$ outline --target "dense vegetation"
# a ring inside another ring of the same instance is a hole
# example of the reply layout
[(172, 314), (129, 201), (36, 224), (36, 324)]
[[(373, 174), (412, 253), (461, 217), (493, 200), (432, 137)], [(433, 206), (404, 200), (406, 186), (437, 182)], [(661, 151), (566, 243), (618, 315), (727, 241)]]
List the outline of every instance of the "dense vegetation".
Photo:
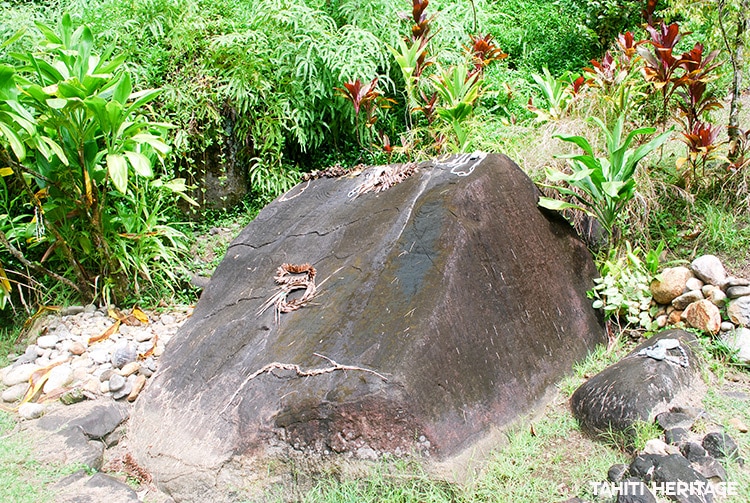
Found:
[[(196, 236), (231, 220), (235, 230), (265, 204), (297, 182), (303, 172), (337, 164), (348, 166), (424, 159), (442, 153), (479, 150), (508, 153), (544, 190), (541, 206), (565, 212), (591, 246), (602, 276), (591, 291), (592, 300), (612, 322), (644, 331), (654, 327), (648, 285), (666, 261), (688, 260), (701, 253), (717, 253), (735, 274), (750, 277), (750, 115), (739, 104), (750, 106), (747, 78), (749, 0), (342, 0), (0, 0), (0, 277), (0, 358), (8, 352), (24, 319), (50, 305), (83, 302), (151, 305), (195, 300), (188, 281)], [(486, 474), (463, 492), (425, 476), (409, 463), (359, 481), (321, 480), (303, 501), (489, 501), (505, 493), (524, 501), (560, 500), (559, 480), (583, 481), (597, 478), (623, 454), (609, 449), (593, 458), (582, 441), (563, 456), (549, 448), (579, 434), (569, 414), (509, 435), (509, 445), (487, 464)], [(4, 442), (0, 454), (41, 480), (50, 478), (25, 460), (30, 456), (18, 446)], [(10, 470), (6, 493), (17, 499), (38, 497)], [(748, 414), (746, 403), (716, 395), (728, 417)], [(731, 363), (732, 351), (721, 352), (720, 340), (702, 339), (714, 354)], [(625, 354), (620, 339), (616, 349), (591, 358), (599, 364)], [(565, 395), (601, 368), (581, 368)], [(208, 181), (217, 179), (225, 200), (211, 195)], [(0, 414), (0, 434), (11, 428), (9, 420)], [(578, 487), (567, 492), (590, 496)]]
[[(544, 0), (259, 0), (6, 1), (0, 2), (0, 157), (0, 311), (7, 320), (25, 308), (30, 314), (40, 305), (70, 301), (133, 303), (189, 294), (184, 261), (195, 219), (208, 207), (222, 204), (206, 196), (206, 178), (224, 180), (239, 172), (250, 191), (243, 206), (259, 207), (297, 182), (302, 172), (334, 164), (385, 163), (478, 149), (510, 153), (535, 180), (548, 187), (544, 206), (567, 211), (576, 223), (586, 214), (603, 229), (588, 236), (605, 273), (616, 269), (625, 247), (644, 257), (661, 242), (672, 258), (686, 258), (700, 249), (740, 259), (735, 250), (748, 243), (747, 120), (736, 107), (743, 95), (742, 62), (746, 54), (747, 0), (698, 3), (682, 1)], [(697, 240), (686, 242), (686, 235), (697, 229)]]

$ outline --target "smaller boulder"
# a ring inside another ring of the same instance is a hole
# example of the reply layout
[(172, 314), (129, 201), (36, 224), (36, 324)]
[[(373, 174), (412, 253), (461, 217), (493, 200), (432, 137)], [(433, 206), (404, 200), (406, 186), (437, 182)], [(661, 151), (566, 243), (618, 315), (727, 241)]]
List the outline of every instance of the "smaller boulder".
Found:
[(729, 318), (734, 324), (747, 326), (750, 325), (750, 296), (744, 296), (730, 301), (727, 306), (727, 314)]
[(681, 444), (689, 439), (689, 432), (685, 428), (679, 427), (676, 427), (665, 430), (665, 440), (668, 444), (672, 445), (676, 445)]
[(36, 419), (42, 416), (45, 410), (44, 405), (37, 403), (25, 403), (20, 405), (18, 409), (18, 413), (21, 418), (28, 420)]
[(693, 275), (687, 267), (676, 267), (674, 268), (665, 268), (660, 274), (660, 280), (654, 280), (650, 285), (650, 289), (654, 300), (660, 304), (669, 304), (674, 299), (682, 294), (686, 287), (687, 282)]
[(730, 419), (729, 418), (728, 425), (736, 429), (741, 433), (746, 433), (748, 432), (748, 428), (746, 424), (740, 419), (738, 417), (734, 417)]
[(750, 279), (744, 278), (738, 278), (733, 276), (731, 277), (727, 277), (724, 282), (719, 285), (725, 291), (732, 287), (739, 286), (750, 286)]
[(691, 465), (695, 470), (707, 479), (719, 482), (725, 481), (727, 477), (726, 471), (722, 465), (714, 458), (710, 456), (706, 456), (692, 462)]
[(730, 349), (737, 352), (736, 356), (739, 361), (743, 363), (750, 363), (750, 329), (743, 327), (739, 327), (735, 329), (725, 332), (721, 337), (722, 339)]
[(65, 387), (73, 381), (73, 370), (69, 364), (63, 364), (55, 367), (50, 370), (46, 381), (43, 388), (43, 393), (49, 393), (56, 389)]
[(697, 366), (692, 363), (692, 345), (697, 344), (697, 340), (693, 334), (680, 330), (667, 330), (643, 342), (624, 358), (591, 378), (577, 389), (571, 398), (571, 409), (584, 430), (596, 434), (612, 431), (631, 433), (633, 425), (639, 421), (652, 421), (659, 408), (670, 403), (681, 392), (688, 388), (696, 375)]
[(616, 483), (620, 482), (624, 477), (628, 470), (628, 465), (622, 463), (618, 463), (611, 466), (608, 471), (607, 475), (607, 479), (611, 482)]
[(713, 432), (708, 434), (703, 438), (702, 445), (708, 453), (715, 458), (732, 457), (736, 456), (738, 454), (739, 450), (737, 443), (731, 436), (725, 433)]
[(699, 290), (692, 290), (683, 294), (672, 300), (672, 304), (676, 310), (684, 310), (691, 304), (700, 300), (703, 300), (703, 293)]
[[(673, 454), (667, 456), (651, 454), (641, 454), (634, 459), (630, 466), (630, 473), (647, 483), (664, 484), (670, 483), (675, 484), (679, 482), (687, 487), (706, 487), (709, 481), (695, 470), (684, 456)], [(686, 489), (675, 498), (669, 498), (686, 503), (711, 503), (713, 499), (713, 493), (695, 494)]]
[(686, 290), (691, 291), (696, 290), (700, 290), (704, 287), (704, 283), (699, 279), (695, 277), (690, 277), (686, 283)]
[(701, 445), (695, 442), (687, 442), (680, 447), (682, 455), (691, 462), (692, 462), (707, 456), (707, 452)]
[(705, 298), (710, 301), (718, 307), (722, 307), (726, 304), (727, 300), (727, 296), (720, 288), (709, 285), (711, 287), (708, 291), (704, 293)]
[(695, 259), (690, 265), (690, 270), (700, 279), (705, 283), (716, 285), (722, 284), (726, 278), (726, 271), (720, 259), (713, 255), (704, 255)]
[(721, 325), (721, 314), (718, 307), (710, 301), (705, 299), (694, 302), (687, 306), (683, 314), (688, 325), (699, 330), (713, 334), (718, 333)]
[(750, 295), (750, 286), (733, 286), (726, 289), (726, 295), (731, 299), (737, 298)]
[(679, 453), (679, 449), (677, 447), (668, 444), (660, 439), (653, 438), (647, 441), (642, 451), (642, 454), (651, 454), (666, 455)]
[(629, 478), (623, 485), (622, 489), (617, 496), (616, 503), (657, 503), (656, 499), (646, 484), (636, 478)]
[(656, 421), (663, 430), (669, 430), (675, 428), (682, 428), (688, 430), (692, 427), (695, 421), (695, 418), (683, 412), (669, 412), (662, 413), (656, 416)]
[(114, 349), (111, 356), (111, 362), (114, 368), (120, 369), (130, 362), (136, 361), (137, 357), (137, 351), (135, 345), (131, 343), (125, 342), (117, 345)]
[(3, 384), (9, 387), (24, 382), (28, 381), (33, 373), (41, 367), (31, 363), (26, 363), (24, 364), (11, 367), (5, 372), (3, 379)]
[(21, 400), (27, 392), (29, 388), (29, 382), (23, 382), (12, 386), (4, 390), (1, 397), (4, 402), (15, 402)]

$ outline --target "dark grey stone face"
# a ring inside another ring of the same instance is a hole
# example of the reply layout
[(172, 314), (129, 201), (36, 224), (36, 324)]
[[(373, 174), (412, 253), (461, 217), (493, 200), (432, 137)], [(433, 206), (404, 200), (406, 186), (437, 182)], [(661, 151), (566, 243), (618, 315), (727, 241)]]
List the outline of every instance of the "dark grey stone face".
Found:
[[(193, 313), (163, 354), (161, 369), (138, 400), (131, 427), (137, 461), (175, 486), (187, 487), (188, 473), (193, 471), (189, 484), (211, 491), (218, 470), (234, 459), (262, 456), (270, 444), (320, 452), (348, 452), (366, 458), (378, 453), (426, 451), (438, 458), (448, 458), (469, 447), (495, 426), (506, 424), (538, 404), (545, 392), (597, 343), (605, 341), (604, 328), (586, 296), (597, 273), (589, 253), (566, 221), (537, 207), (537, 190), (529, 178), (507, 156), (485, 155), (420, 164), (410, 177), (382, 192), (351, 196), (365, 176), (313, 180), (301, 185), (265, 208), (232, 244)], [(279, 314), (277, 324), (273, 307), (259, 314), (266, 301), (279, 291), (273, 277), (282, 263), (314, 265), (317, 296), (293, 312)], [(327, 357), (341, 367), (328, 373), (309, 374), (335, 366)]]
[[(588, 432), (597, 434), (612, 431), (627, 433), (636, 421), (652, 421), (654, 412), (658, 407), (669, 403), (681, 392), (687, 390), (697, 374), (698, 365), (693, 362), (693, 346), (697, 344), (695, 336), (688, 332), (676, 329), (662, 332), (643, 342), (627, 356), (588, 380), (576, 390), (571, 399), (571, 407), (574, 415)], [(659, 416), (663, 429), (693, 423), (687, 414), (674, 413)], [(669, 344), (660, 343), (664, 340), (673, 342)]]

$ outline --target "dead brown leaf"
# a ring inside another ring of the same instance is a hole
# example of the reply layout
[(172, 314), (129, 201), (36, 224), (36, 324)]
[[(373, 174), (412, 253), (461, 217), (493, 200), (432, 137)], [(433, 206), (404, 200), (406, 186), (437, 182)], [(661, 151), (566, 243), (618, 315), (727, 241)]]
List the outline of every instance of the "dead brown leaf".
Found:
[(121, 320), (118, 320), (103, 333), (100, 335), (93, 338), (89, 339), (89, 345), (99, 342), (108, 338), (114, 334), (118, 331), (121, 324)]

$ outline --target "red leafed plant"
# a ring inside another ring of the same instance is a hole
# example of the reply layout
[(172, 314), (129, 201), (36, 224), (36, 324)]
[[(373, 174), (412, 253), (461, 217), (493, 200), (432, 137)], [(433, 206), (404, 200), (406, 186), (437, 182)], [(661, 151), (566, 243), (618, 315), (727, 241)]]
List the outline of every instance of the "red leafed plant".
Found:
[(678, 169), (687, 161), (691, 170), (691, 177), (683, 174), (687, 187), (697, 179), (698, 169), (700, 166), (700, 175), (704, 176), (707, 162), (713, 158), (720, 144), (717, 140), (720, 131), (720, 127), (708, 123), (700, 122), (696, 122), (691, 130), (683, 132), (681, 140), (688, 146), (688, 157), (679, 159), (677, 165)]
[(427, 17), (426, 10), (429, 4), (429, 0), (413, 0), (412, 18), (415, 24), (412, 27), (412, 36), (414, 41), (420, 38), (426, 39), (430, 29), (430, 23), (433, 17)]
[[(359, 79), (344, 83), (344, 88), (337, 88), (343, 97), (352, 103), (355, 113), (356, 128), (358, 132), (357, 138), (361, 145), (364, 143), (360, 137), (360, 124), (363, 123), (368, 130), (375, 124), (378, 118), (378, 111), (389, 108), (393, 100), (384, 97), (382, 92), (378, 88), (378, 77), (365, 84)], [(360, 117), (363, 110), (364, 112), (364, 121), (361, 121)]]
[(617, 62), (609, 51), (607, 51), (601, 61), (593, 60), (590, 61), (593, 67), (594, 68), (584, 68), (584, 71), (594, 74), (597, 78), (597, 81), (609, 84), (614, 83), (618, 68)]
[(714, 94), (708, 91), (707, 84), (713, 77), (709, 74), (720, 65), (714, 62), (719, 51), (713, 51), (704, 58), (702, 44), (696, 43), (692, 50), (681, 55), (678, 64), (685, 72), (681, 80), (683, 86), (674, 93), (680, 98), (677, 105), (686, 131), (693, 131), (696, 124), (700, 122), (703, 115), (709, 111), (723, 107)]
[[(682, 37), (677, 22), (667, 25), (661, 22), (658, 29), (650, 25), (646, 27), (651, 38), (638, 44), (637, 51), (643, 60), (642, 73), (646, 81), (651, 83), (655, 89), (661, 91), (663, 104), (662, 111), (662, 119), (666, 119), (666, 113), (669, 101), (676, 88), (685, 82), (676, 73), (680, 66), (680, 57), (674, 54), (675, 47)], [(647, 44), (652, 46), (653, 50), (648, 50)]]
[(492, 34), (488, 34), (483, 36), (476, 35), (470, 35), (471, 46), (465, 48), (472, 57), (476, 70), (482, 69), (494, 61), (501, 60), (509, 56), (505, 53), (494, 43)]
[(414, 111), (421, 111), (430, 125), (432, 124), (435, 118), (436, 109), (438, 97), (438, 93), (434, 91), (429, 98), (424, 92), (425, 91), (420, 91), (420, 95), (423, 104), (414, 108)]
[(623, 34), (619, 34), (618, 37), (617, 42), (620, 49), (625, 58), (629, 61), (636, 55), (637, 51), (637, 42), (635, 41), (635, 37), (633, 33), (628, 31)]
[(373, 107), (382, 96), (382, 92), (377, 88), (378, 80), (377, 77), (365, 85), (358, 79), (344, 83), (344, 89), (338, 88), (336, 89), (342, 93), (342, 95), (352, 103), (356, 114), (358, 115), (362, 107), (368, 112), (371, 111)]
[(590, 83), (590, 79), (586, 79), (584, 76), (580, 76), (571, 82), (570, 90), (573, 96), (577, 96), (580, 92), (584, 86)]

